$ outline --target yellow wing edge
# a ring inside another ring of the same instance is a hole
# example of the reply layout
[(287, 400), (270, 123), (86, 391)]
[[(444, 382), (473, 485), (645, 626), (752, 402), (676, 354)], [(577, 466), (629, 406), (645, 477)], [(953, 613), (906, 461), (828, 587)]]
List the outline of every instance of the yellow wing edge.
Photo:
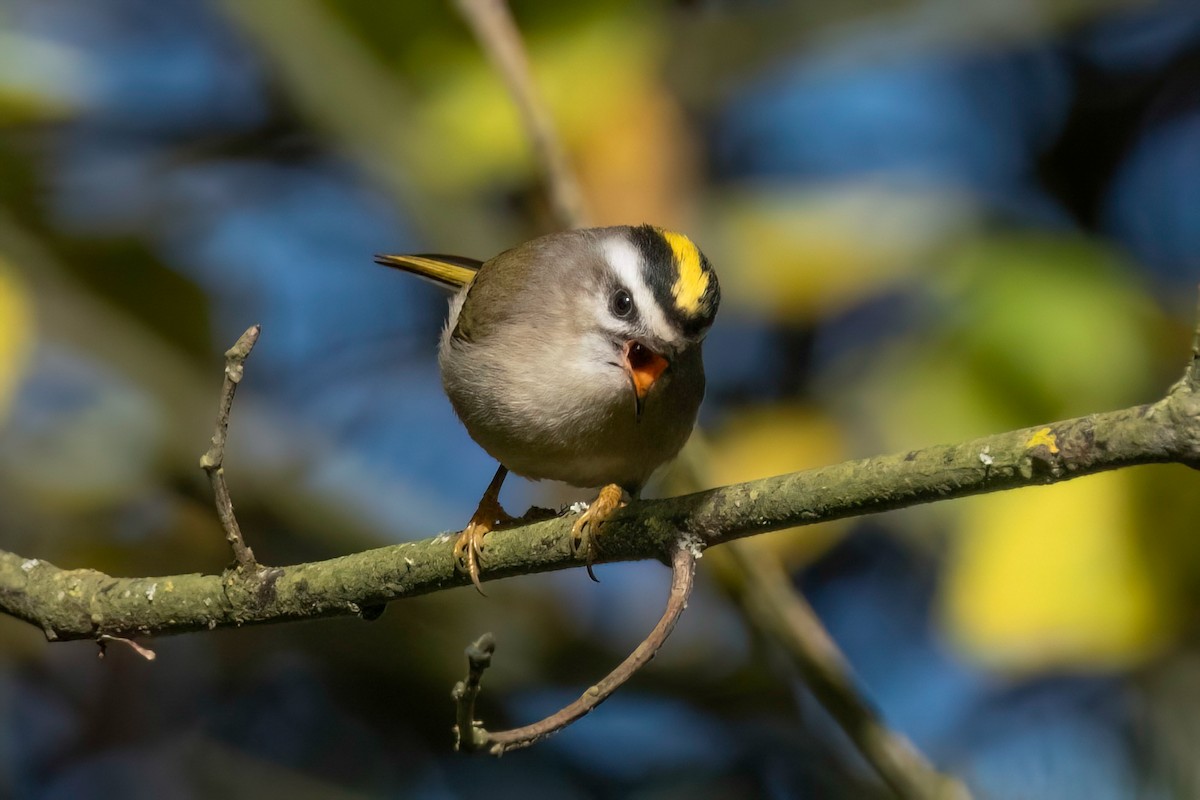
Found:
[(375, 263), (410, 273), (448, 289), (456, 290), (470, 283), (478, 270), (480, 263), (464, 258), (443, 257), (428, 255), (394, 255), (380, 254), (375, 256)]

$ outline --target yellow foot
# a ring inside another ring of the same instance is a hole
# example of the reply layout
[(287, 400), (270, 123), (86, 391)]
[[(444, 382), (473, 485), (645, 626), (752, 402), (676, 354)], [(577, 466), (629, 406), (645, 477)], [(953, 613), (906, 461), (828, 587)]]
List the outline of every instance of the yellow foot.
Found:
[(572, 551), (577, 558), (581, 556), (587, 559), (587, 571), (593, 582), (597, 580), (592, 569), (592, 564), (598, 551), (598, 540), (601, 527), (613, 514), (618, 509), (625, 505), (622, 499), (622, 489), (614, 484), (608, 484), (601, 489), (596, 499), (579, 517), (575, 522), (572, 529)]
[(513, 519), (501, 506), (497, 500), (485, 495), (465, 529), (460, 533), (455, 542), (454, 549), (456, 568), (467, 573), (478, 591), (486, 596), (482, 589), (479, 575), (480, 555), (483, 548), (484, 536), (497, 526), (508, 522)]

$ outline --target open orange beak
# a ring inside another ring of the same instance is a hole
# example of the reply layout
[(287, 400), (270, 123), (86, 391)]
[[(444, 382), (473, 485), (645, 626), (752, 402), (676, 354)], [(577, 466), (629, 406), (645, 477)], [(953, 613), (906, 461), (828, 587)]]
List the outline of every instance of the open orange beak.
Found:
[(670, 365), (668, 360), (636, 340), (626, 342), (624, 350), (625, 365), (635, 393), (635, 407), (637, 419), (640, 421), (645, 399), (653, 385)]

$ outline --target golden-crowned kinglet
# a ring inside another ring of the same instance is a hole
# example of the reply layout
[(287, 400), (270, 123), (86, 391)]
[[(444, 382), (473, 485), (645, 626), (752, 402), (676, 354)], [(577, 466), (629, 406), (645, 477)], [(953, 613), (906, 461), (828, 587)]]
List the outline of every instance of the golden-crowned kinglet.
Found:
[(635, 498), (653, 471), (680, 451), (693, 429), (705, 385), (701, 345), (719, 307), (720, 287), (707, 259), (687, 237), (647, 225), (575, 230), (547, 235), (508, 250), (485, 262), (439, 255), (379, 255), (376, 262), (419, 275), (455, 292), (440, 342), (439, 362), (444, 389), (470, 436), (501, 464), (472, 519), (454, 544), (458, 564), (479, 588), (479, 553), (485, 533), (510, 518), (499, 505), (498, 493), (508, 469), (530, 479), (553, 479), (581, 487), (604, 486), (598, 498), (573, 526), (573, 544), (591, 559), (599, 526), (622, 504), (622, 489)]

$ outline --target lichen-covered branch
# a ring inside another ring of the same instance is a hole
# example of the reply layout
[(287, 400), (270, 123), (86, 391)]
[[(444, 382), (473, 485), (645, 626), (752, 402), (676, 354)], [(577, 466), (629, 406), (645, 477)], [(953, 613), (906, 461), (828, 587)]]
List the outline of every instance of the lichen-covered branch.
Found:
[[(662, 558), (680, 534), (693, 534), (707, 546), (778, 529), (879, 512), (940, 500), (1061, 481), (1137, 464), (1176, 462), (1200, 467), (1200, 391), (1185, 379), (1158, 403), (1022, 429), (963, 442), (860, 460), (703, 491), (681, 497), (635, 502), (606, 523), (602, 562)], [(120, 637), (159, 635), (214, 628), (361, 613), (362, 608), (463, 585), (468, 579), (455, 569), (449, 533), (318, 562), (222, 575), (191, 574), (146, 578), (117, 578), (91, 569), (63, 569), (42, 560), (0, 552), (0, 610), (42, 628), (48, 639), (94, 639), (103, 634)], [(481, 565), (484, 580), (583, 566), (571, 553), (571, 516), (491, 532)]]

